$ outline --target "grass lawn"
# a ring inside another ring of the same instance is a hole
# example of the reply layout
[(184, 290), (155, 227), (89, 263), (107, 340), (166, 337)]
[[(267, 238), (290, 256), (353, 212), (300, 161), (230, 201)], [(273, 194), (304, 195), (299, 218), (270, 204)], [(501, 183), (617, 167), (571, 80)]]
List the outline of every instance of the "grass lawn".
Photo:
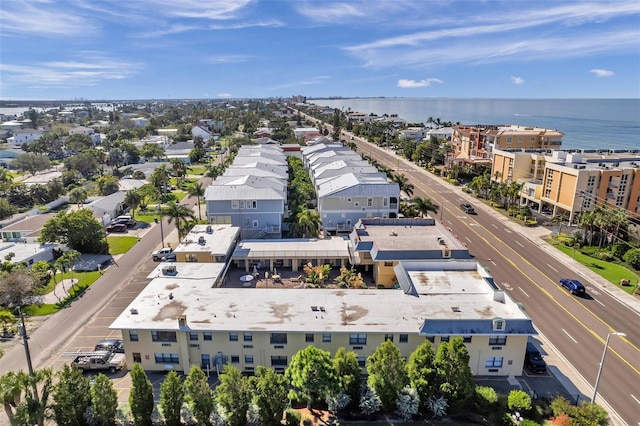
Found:
[(135, 218), (135, 220), (139, 222), (152, 223), (154, 222), (154, 218), (158, 218), (158, 215), (156, 214), (146, 212), (144, 213), (136, 213)]
[[(78, 280), (77, 284), (72, 288), (68, 289), (69, 295), (62, 302), (54, 304), (32, 305), (27, 306), (23, 309), (27, 315), (34, 316), (38, 316), (47, 315), (55, 313), (61, 309), (67, 304), (79, 296), (102, 275), (97, 271), (92, 271), (90, 272), (73, 272), (73, 278)], [(52, 278), (46, 286), (40, 290), (39, 294), (43, 295), (53, 291), (54, 286), (63, 279), (68, 279), (72, 277), (69, 272), (56, 275), (56, 283)]]
[(132, 236), (108, 236), (107, 240), (109, 248), (109, 253), (112, 255), (122, 254), (125, 253), (139, 241), (138, 237)]
[(191, 166), (189, 172), (188, 170), (188, 174), (193, 175), (204, 175), (205, 171), (206, 173), (206, 168), (203, 166)]
[(187, 195), (188, 197), (188, 192), (176, 191), (172, 194), (177, 198), (178, 202), (182, 201)]
[[(587, 267), (627, 293), (632, 294), (635, 289), (638, 282), (638, 275), (634, 272), (620, 265), (591, 257), (583, 254), (578, 249), (574, 252), (573, 248), (558, 243), (557, 241), (549, 240), (552, 245), (569, 256), (575, 256), (575, 260)], [(619, 283), (621, 279), (631, 279), (632, 286), (621, 286)]]

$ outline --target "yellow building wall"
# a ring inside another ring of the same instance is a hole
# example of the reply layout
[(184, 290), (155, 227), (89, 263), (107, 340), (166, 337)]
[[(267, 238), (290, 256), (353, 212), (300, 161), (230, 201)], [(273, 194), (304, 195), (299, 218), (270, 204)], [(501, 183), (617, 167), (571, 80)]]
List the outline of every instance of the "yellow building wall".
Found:
[(576, 175), (563, 172), (560, 172), (559, 186), (560, 190), (556, 201), (572, 210), (574, 204), (574, 200), (576, 196), (577, 186), (577, 182), (578, 180)]
[(199, 252), (175, 252), (176, 256), (176, 262), (187, 262), (210, 263), (216, 263), (215, 257), (210, 255), (209, 253)]
[(507, 178), (510, 158), (496, 153), (494, 156), (491, 177), (493, 179), (500, 182)]
[[(397, 260), (392, 262), (376, 262), (374, 269), (374, 278), (377, 285), (381, 285), (387, 288), (393, 288), (397, 281), (395, 272), (393, 268), (398, 264)], [(385, 264), (391, 264), (388, 266)]]

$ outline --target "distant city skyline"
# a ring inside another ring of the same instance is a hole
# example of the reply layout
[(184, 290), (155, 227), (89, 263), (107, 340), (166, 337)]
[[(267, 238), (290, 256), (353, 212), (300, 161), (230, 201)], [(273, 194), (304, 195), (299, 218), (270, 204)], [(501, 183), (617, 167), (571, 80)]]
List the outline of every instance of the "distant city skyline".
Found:
[(92, 1), (72, 0), (31, 1), (5, 0), (0, 11), (0, 99), (6, 100), (261, 98), (303, 95), (310, 97), (435, 97), (484, 98), (640, 98), (640, 1), (446, 1), (317, 1), (217, 0), (211, 3), (197, 0)]

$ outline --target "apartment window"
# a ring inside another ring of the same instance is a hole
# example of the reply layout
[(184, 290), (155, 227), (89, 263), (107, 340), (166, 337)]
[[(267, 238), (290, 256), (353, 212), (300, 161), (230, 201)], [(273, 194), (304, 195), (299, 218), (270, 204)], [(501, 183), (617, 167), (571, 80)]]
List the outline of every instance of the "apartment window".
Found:
[(240, 203), (240, 209), (245, 209), (246, 207), (245, 200), (241, 200)]
[(254, 362), (254, 356), (252, 355), (246, 355), (245, 354), (244, 359), (245, 364), (253, 364)]
[(312, 333), (306, 333), (305, 336), (305, 342), (309, 343), (313, 343), (314, 341), (314, 334)]
[(250, 332), (244, 332), (243, 335), (243, 339), (245, 342), (249, 342), (252, 341), (252, 333)]
[(253, 209), (257, 209), (257, 202), (256, 200), (252, 200), (251, 203), (251, 208)]
[(287, 356), (271, 356), (271, 366), (287, 366), (288, 363)]
[(210, 355), (208, 354), (201, 354), (201, 366), (205, 371), (209, 368), (211, 364), (210, 359)]
[(206, 341), (212, 341), (212, 332), (203, 332), (203, 340)]
[(347, 203), (351, 203), (352, 202), (352, 198), (350, 197), (347, 198)]
[(511, 144), (513, 140), (514, 139), (510, 136), (509, 135), (506, 139), (506, 143), (509, 144)]
[(193, 253), (186, 255), (186, 262), (198, 262), (198, 258), (196, 254), (191, 254)]
[(488, 357), (485, 362), (485, 367), (488, 368), (501, 368), (503, 364), (503, 357)]
[(285, 333), (271, 333), (270, 339), (270, 343), (273, 344), (280, 345), (287, 344), (287, 334)]
[(399, 343), (407, 343), (408, 341), (408, 334), (400, 334), (399, 337)]
[(518, 142), (521, 143), (523, 142), (523, 138), (522, 136), (518, 136), (517, 139)]
[(435, 341), (435, 336), (431, 335), (427, 335), (429, 336), (426, 336), (426, 340), (427, 340), (432, 343), (436, 342)]
[(394, 335), (392, 334), (385, 334), (384, 339), (386, 341), (394, 342), (393, 341), (393, 339)]
[(130, 341), (139, 341), (138, 331), (136, 330), (129, 330), (129, 337)]
[(508, 336), (490, 336), (489, 341), (489, 346), (502, 346), (506, 345), (507, 337)]
[(358, 208), (359, 206), (359, 202), (354, 202), (354, 207)]
[(323, 333), (322, 336), (322, 342), (325, 343), (331, 343), (332, 339), (331, 338), (331, 334), (329, 333)]
[(141, 353), (133, 352), (132, 355), (134, 363), (141, 363), (142, 361), (141, 357)]
[(366, 345), (367, 341), (367, 337), (365, 333), (352, 333), (350, 334), (349, 343), (351, 345)]
[(189, 335), (189, 340), (192, 341), (198, 341), (198, 333), (196, 332), (190, 332)]
[(367, 207), (373, 207), (373, 198), (369, 197), (368, 199), (367, 197)]
[(238, 341), (238, 333), (236, 332), (229, 332), (229, 341)]
[(176, 342), (177, 340), (176, 332), (166, 331), (152, 331), (152, 341), (157, 342)]
[(231, 355), (231, 363), (234, 364), (238, 364), (240, 359), (239, 355)]
[(449, 342), (450, 338), (450, 336), (440, 336), (440, 342), (442, 343)]
[(366, 365), (366, 357), (364, 356), (357, 356), (358, 364), (360, 367), (365, 367)]
[(389, 262), (385, 261), (384, 264), (385, 267), (391, 267), (393, 266), (393, 262)]
[(259, 225), (259, 221), (257, 220), (253, 220), (252, 226), (255, 228), (257, 228)]
[(389, 199), (387, 198), (383, 198), (383, 207), (388, 207), (389, 201)]
[(231, 208), (235, 210), (235, 209), (239, 209), (239, 201), (237, 200), (235, 200), (231, 202)]
[(155, 363), (162, 364), (175, 364), (179, 363), (179, 356), (178, 354), (170, 353), (154, 353), (154, 355)]
[(463, 336), (463, 343), (471, 343), (472, 341), (472, 336)]
[(494, 319), (493, 322), (493, 327), (494, 331), (499, 331), (504, 330), (505, 326), (505, 321), (502, 319)]

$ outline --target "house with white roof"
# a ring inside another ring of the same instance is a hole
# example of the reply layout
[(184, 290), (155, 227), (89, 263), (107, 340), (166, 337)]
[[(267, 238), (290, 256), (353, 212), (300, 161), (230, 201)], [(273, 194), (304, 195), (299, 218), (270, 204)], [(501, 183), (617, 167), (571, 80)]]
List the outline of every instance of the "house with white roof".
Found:
[(12, 131), (13, 135), (7, 139), (8, 144), (10, 148), (21, 148), (25, 144), (29, 144), (42, 137), (45, 131), (41, 129), (16, 129)]
[(101, 135), (95, 132), (93, 128), (82, 126), (78, 126), (69, 130), (69, 135), (80, 134), (84, 135), (89, 136), (94, 144), (100, 144), (101, 140)]
[(176, 256), (176, 262), (225, 263), (229, 261), (238, 240), (240, 231), (239, 227), (226, 224), (216, 224), (214, 225), (195, 225), (183, 239), (179, 243), (173, 252)]
[(201, 125), (197, 125), (199, 126), (193, 126), (191, 130), (191, 134), (194, 138), (198, 136), (202, 137), (203, 140), (206, 141), (213, 139), (213, 133), (205, 127)]
[(318, 167), (311, 169), (311, 180), (315, 187), (317, 181), (343, 175), (348, 173), (361, 174), (375, 174), (379, 173), (377, 168), (370, 165), (366, 160), (354, 160), (347, 158), (328, 163), (322, 163), (317, 165)]
[(17, 264), (24, 263), (29, 268), (39, 261), (52, 261), (54, 258), (53, 250), (59, 245), (55, 244), (47, 244), (18, 242), (0, 242), (0, 258), (5, 259), (7, 255), (12, 255), (9, 262), (13, 264)]

